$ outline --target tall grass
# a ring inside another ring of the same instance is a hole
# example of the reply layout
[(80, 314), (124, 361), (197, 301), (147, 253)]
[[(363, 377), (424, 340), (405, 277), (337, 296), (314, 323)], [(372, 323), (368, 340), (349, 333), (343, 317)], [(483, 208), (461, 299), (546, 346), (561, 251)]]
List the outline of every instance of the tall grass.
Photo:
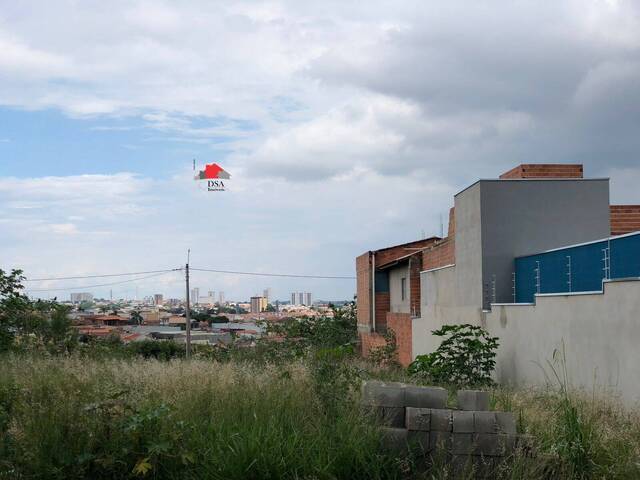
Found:
[[(271, 365), (236, 362), (219, 363), (208, 360), (172, 361), (59, 357), (2, 356), (0, 363), (0, 479), (42, 478), (53, 479), (179, 478), (252, 479), (453, 478), (445, 460), (430, 466), (415, 463), (411, 458), (381, 450), (379, 432), (359, 410), (357, 394), (349, 386), (351, 376), (407, 380), (404, 371), (371, 368), (359, 360), (345, 359), (336, 352), (319, 352), (311, 361)], [(640, 415), (623, 407), (613, 397), (576, 392), (569, 388), (519, 389), (494, 389), (493, 401), (496, 409), (515, 412), (520, 432), (534, 435), (535, 458), (518, 454), (495, 470), (492, 478), (516, 479), (597, 478), (640, 478)], [(462, 478), (475, 478), (472, 471)]]
[(358, 412), (355, 402), (346, 402), (328, 411), (314, 392), (314, 386), (305, 368), (298, 364), (277, 368), (268, 367), (260, 369), (234, 364), (221, 364), (202, 361), (161, 363), (155, 360), (96, 362), (71, 358), (39, 359), (7, 357), (0, 366), (0, 423), (2, 438), (0, 456), (0, 478), (126, 478), (130, 477), (239, 479), (266, 478), (396, 478), (402, 476), (397, 461), (381, 452), (378, 433)]

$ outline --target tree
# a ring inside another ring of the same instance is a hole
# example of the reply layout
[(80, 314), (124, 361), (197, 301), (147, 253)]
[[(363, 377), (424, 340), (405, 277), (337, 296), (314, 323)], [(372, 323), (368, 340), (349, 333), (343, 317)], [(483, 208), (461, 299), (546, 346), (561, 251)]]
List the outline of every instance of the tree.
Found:
[(12, 347), (16, 337), (22, 337), (28, 346), (30, 340), (35, 340), (38, 345), (44, 344), (51, 352), (69, 351), (76, 342), (76, 336), (68, 317), (69, 307), (61, 305), (55, 300), (40, 300), (32, 301), (22, 293), (23, 287), (22, 282), (24, 278), (21, 270), (12, 270), (10, 274), (0, 269), (0, 351), (5, 351)]
[(29, 312), (30, 303), (28, 298), (22, 294), (24, 277), (21, 270), (15, 268), (9, 274), (0, 268), (0, 351), (6, 350), (10, 347), (19, 328)]
[(491, 375), (495, 367), (495, 358), (498, 345), (498, 337), (491, 337), (488, 332), (481, 327), (467, 324), (459, 325), (445, 325), (431, 333), (444, 338), (436, 352), (417, 356), (414, 362), (409, 365), (408, 370), (410, 374), (425, 377), (437, 383), (464, 386), (475, 386), (492, 385)]
[(140, 311), (139, 310), (135, 310), (131, 312), (130, 317), (133, 322), (137, 325), (142, 325), (144, 319)]

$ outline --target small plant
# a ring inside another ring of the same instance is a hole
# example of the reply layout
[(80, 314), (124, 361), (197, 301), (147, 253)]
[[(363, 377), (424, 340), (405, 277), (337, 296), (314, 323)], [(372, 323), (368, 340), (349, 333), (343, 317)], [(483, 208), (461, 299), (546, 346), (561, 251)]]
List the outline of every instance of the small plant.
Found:
[(330, 348), (320, 348), (312, 353), (309, 363), (309, 370), (315, 391), (323, 405), (328, 410), (334, 409), (344, 402), (348, 401), (349, 395), (359, 384), (361, 375), (360, 371), (347, 361), (355, 353), (353, 347), (349, 345)]
[(437, 350), (429, 354), (417, 356), (415, 361), (409, 365), (408, 371), (411, 376), (425, 377), (433, 382), (441, 384), (451, 384), (459, 386), (484, 386), (493, 384), (491, 374), (495, 367), (495, 358), (498, 345), (498, 338), (490, 336), (487, 331), (480, 327), (467, 324), (460, 325), (446, 325), (431, 333), (444, 338)]
[(381, 367), (396, 367), (399, 365), (398, 360), (398, 356), (396, 336), (395, 332), (389, 328), (384, 336), (385, 344), (381, 346), (373, 348), (371, 350), (368, 357), (373, 363)]

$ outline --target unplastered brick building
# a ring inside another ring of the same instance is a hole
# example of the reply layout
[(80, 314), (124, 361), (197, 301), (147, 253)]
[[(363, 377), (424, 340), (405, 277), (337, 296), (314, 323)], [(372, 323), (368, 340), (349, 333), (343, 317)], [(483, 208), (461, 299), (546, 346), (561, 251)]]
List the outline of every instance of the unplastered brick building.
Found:
[[(455, 195), (450, 213), (448, 233), (445, 238), (432, 238), (367, 252), (356, 259), (358, 307), (358, 324), (364, 356), (373, 347), (384, 344), (383, 334), (390, 328), (396, 333), (399, 361), (406, 366), (417, 355), (434, 351), (441, 340), (430, 333), (442, 325), (466, 323), (483, 326), (501, 338), (497, 374), (502, 380), (515, 382), (544, 380), (545, 373), (536, 364), (545, 364), (556, 348), (571, 345), (575, 350), (577, 377), (588, 386), (595, 369), (606, 372), (605, 384), (615, 383), (623, 364), (640, 376), (640, 351), (629, 342), (640, 343), (640, 322), (636, 319), (640, 306), (640, 224), (640, 205), (610, 205), (608, 178), (584, 178), (582, 164), (522, 164), (497, 178), (478, 180)], [(640, 386), (629, 385), (621, 389), (640, 399)], [(630, 288), (638, 294), (626, 296), (621, 304), (611, 303)], [(574, 312), (590, 302), (594, 303), (581, 319)], [(580, 292), (579, 285), (593, 285), (595, 276), (598, 288)], [(621, 327), (615, 333), (609, 328), (617, 324)]]

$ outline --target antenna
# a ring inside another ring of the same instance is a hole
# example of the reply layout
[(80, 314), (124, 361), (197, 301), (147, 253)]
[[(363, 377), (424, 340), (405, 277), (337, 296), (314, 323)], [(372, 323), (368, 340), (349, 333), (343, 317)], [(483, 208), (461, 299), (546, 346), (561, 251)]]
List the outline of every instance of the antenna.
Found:
[(443, 217), (441, 212), (439, 216), (440, 218), (440, 236), (442, 239), (444, 234), (443, 227)]
[(197, 170), (196, 169), (196, 161), (194, 157), (193, 162), (193, 171)]

